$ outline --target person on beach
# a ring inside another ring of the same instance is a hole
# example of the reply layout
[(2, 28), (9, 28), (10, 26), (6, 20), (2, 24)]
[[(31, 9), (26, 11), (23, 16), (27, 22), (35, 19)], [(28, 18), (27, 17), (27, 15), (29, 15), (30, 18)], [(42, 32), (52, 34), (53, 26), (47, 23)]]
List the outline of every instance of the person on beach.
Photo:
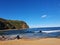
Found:
[(2, 40), (5, 40), (6, 38), (3, 34), (2, 36)]
[(4, 34), (3, 36), (2, 34), (2, 38), (5, 38)]
[(18, 34), (16, 38), (18, 39), (22, 39), (21, 38)]

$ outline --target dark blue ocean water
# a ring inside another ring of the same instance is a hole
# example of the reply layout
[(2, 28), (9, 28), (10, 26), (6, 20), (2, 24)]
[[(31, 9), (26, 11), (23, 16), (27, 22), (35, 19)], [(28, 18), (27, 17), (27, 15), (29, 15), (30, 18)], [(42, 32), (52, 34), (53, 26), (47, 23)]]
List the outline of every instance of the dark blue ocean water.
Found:
[[(3, 31), (3, 32), (2, 36), (3, 35), (11, 37), (14, 37), (18, 35), (22, 37), (31, 38), (36, 38), (49, 37), (60, 37), (60, 27), (46, 27), (44, 28), (32, 28), (21, 30), (13, 30)], [(1, 30), (1, 32), (2, 32), (2, 31)], [(41, 32), (40, 33), (40, 31), (41, 31)]]

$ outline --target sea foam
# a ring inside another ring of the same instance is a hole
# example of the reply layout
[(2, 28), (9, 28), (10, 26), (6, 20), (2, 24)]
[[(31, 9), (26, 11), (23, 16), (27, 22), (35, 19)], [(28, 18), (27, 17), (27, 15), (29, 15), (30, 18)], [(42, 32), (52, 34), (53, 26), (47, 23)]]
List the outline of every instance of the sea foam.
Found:
[(60, 32), (60, 30), (54, 30), (52, 31), (41, 31), (44, 33), (51, 33), (56, 32)]

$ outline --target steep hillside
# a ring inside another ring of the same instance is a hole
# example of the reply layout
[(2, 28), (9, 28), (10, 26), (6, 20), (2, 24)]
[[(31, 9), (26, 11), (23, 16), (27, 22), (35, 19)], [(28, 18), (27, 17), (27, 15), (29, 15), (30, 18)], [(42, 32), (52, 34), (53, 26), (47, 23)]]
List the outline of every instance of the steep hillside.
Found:
[(22, 29), (29, 28), (29, 27), (24, 21), (12, 20), (8, 20), (1, 18), (0, 19), (0, 30), (9, 29)]

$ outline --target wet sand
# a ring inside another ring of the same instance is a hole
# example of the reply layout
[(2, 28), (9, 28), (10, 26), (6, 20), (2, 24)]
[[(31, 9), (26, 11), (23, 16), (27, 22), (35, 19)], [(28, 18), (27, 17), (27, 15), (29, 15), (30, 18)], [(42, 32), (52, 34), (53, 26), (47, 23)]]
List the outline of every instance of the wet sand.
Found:
[(12, 40), (0, 41), (0, 45), (60, 45), (60, 39), (56, 38), (45, 38), (41, 39), (22, 39), (16, 40), (18, 39)]

